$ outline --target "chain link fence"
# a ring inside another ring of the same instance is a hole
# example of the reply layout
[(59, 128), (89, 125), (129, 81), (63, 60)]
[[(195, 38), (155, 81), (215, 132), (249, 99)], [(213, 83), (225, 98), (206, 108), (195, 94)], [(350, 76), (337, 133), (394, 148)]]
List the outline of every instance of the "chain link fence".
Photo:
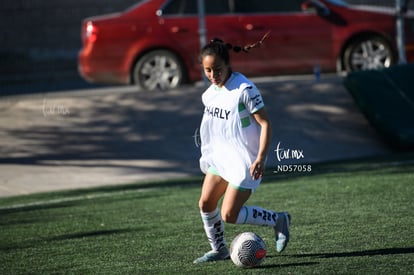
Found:
[[(45, 71), (50, 72), (71, 71), (77, 76), (77, 55), (81, 45), (80, 31), (82, 19), (89, 16), (121, 11), (137, 2), (137, 0), (76, 0), (72, 1), (62, 0), (47, 1), (43, 0), (1, 0), (0, 11), (0, 40), (0, 89), (2, 84), (11, 80), (19, 82), (24, 77), (30, 77), (35, 74), (41, 74)], [(345, 0), (348, 4), (382, 6), (395, 8), (397, 0)], [(409, 9), (414, 11), (414, 0), (409, 0)]]

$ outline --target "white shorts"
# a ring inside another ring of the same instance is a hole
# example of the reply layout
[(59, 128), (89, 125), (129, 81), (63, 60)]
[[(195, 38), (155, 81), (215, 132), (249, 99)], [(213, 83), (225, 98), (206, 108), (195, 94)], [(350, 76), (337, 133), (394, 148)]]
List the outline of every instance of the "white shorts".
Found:
[[(237, 190), (244, 191), (251, 190), (252, 194), (258, 186), (259, 186), (261, 181), (260, 180), (256, 180), (257, 184), (252, 185), (251, 183), (247, 183), (247, 181), (244, 181), (239, 184), (236, 184), (229, 182), (229, 185), (233, 188)], [(210, 166), (206, 172), (217, 176), (221, 176), (218, 172), (215, 167), (211, 166)]]

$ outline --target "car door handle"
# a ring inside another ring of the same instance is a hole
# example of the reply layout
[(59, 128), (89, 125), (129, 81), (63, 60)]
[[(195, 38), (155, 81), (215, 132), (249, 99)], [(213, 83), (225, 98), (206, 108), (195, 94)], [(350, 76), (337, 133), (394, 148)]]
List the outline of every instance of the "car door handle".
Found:
[(171, 27), (171, 32), (174, 33), (185, 33), (189, 32), (189, 29), (185, 28), (177, 27), (179, 26), (173, 26), (175, 27)]
[(251, 30), (265, 30), (265, 27), (260, 25), (248, 24), (246, 24), (245, 27), (245, 29), (250, 31)]

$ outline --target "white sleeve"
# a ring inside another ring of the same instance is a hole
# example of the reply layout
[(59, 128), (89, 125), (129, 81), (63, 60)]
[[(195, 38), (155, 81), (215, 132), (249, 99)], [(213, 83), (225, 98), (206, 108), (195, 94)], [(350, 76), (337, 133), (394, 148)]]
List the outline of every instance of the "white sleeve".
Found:
[(243, 91), (241, 97), (241, 101), (244, 105), (250, 114), (252, 114), (264, 107), (264, 103), (261, 95), (260, 92), (255, 85), (251, 85), (253, 86), (247, 86)]

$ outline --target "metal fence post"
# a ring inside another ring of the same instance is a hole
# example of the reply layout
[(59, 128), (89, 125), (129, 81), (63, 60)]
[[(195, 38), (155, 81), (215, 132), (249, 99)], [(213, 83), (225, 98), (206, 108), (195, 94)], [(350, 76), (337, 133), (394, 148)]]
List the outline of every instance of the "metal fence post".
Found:
[[(200, 49), (204, 47), (206, 44), (206, 37), (207, 31), (205, 21), (205, 1), (203, 0), (197, 0), (198, 15), (199, 27), (199, 35), (200, 45)], [(207, 87), (208, 85), (208, 81), (205, 76), (202, 69), (201, 75), (202, 73), (202, 78), (204, 81), (204, 86)]]
[(406, 64), (405, 46), (404, 29), (404, 18), (405, 8), (403, 8), (403, 0), (396, 0), (396, 10), (397, 14), (396, 21), (396, 37), (398, 52), (399, 58), (398, 63), (401, 64)]

